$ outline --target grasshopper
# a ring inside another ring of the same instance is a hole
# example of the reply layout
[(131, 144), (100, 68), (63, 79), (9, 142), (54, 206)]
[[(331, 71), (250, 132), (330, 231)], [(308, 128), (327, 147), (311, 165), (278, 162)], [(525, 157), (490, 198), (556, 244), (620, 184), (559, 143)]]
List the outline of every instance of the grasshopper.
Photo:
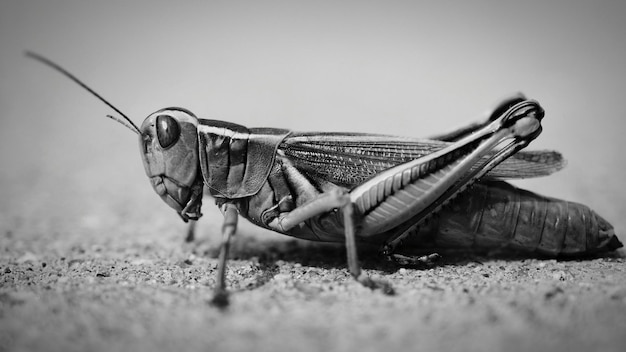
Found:
[(357, 242), (367, 242), (381, 245), (383, 254), (390, 259), (404, 265), (429, 265), (438, 255), (410, 256), (395, 253), (400, 244), (424, 250), (454, 248), (481, 250), (507, 249), (548, 256), (590, 254), (614, 250), (622, 246), (609, 223), (585, 205), (546, 197), (515, 188), (500, 179), (535, 177), (548, 175), (562, 168), (565, 162), (559, 153), (552, 151), (520, 151), (541, 133), (544, 111), (538, 102), (517, 94), (496, 104), (485, 121), (473, 124), (449, 133), (425, 139), (354, 133), (303, 133), (275, 128), (249, 128), (230, 122), (198, 118), (188, 110), (176, 107), (161, 109), (149, 115), (140, 126), (70, 73), (55, 63), (37, 54), (26, 55), (58, 71), (84, 88), (119, 114), (122, 118), (107, 115), (137, 134), (144, 168), (156, 193), (186, 222), (198, 220), (204, 192), (213, 198), (224, 216), (217, 281), (213, 302), (219, 305), (228, 304), (225, 275), (230, 241), (236, 231), (238, 218), (242, 216), (258, 226), (298, 238), (316, 241), (345, 242), (349, 272), (360, 284), (392, 294), (394, 289), (384, 279), (370, 277), (361, 270), (357, 254)]

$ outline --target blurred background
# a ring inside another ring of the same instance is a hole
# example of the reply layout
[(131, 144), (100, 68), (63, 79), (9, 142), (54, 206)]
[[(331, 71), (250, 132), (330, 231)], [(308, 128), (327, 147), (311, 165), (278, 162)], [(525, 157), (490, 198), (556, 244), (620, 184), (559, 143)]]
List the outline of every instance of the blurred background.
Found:
[[(38, 52), (66, 67), (140, 124), (143, 118), (160, 107), (183, 106), (202, 118), (227, 120), (248, 126), (279, 127), (302, 131), (350, 131), (404, 135), (420, 137), (443, 132), (480, 118), (482, 113), (500, 98), (520, 90), (541, 103), (547, 112), (543, 133), (532, 145), (532, 149), (557, 149), (570, 161), (567, 168), (551, 177), (515, 183), (539, 193), (587, 204), (614, 224), (623, 241), (626, 228), (625, 155), (623, 148), (626, 81), (626, 2), (622, 1), (297, 1), (35, 1), (3, 0), (0, 5), (0, 220), (3, 233), (73, 231), (79, 234), (117, 229), (120, 222), (143, 224), (150, 222), (183, 229), (180, 219), (154, 194), (144, 174), (134, 134), (104, 116), (114, 112), (67, 79), (23, 55), (25, 49)], [(217, 210), (205, 206), (204, 212), (219, 220)], [(140, 231), (156, 231), (154, 226)]]

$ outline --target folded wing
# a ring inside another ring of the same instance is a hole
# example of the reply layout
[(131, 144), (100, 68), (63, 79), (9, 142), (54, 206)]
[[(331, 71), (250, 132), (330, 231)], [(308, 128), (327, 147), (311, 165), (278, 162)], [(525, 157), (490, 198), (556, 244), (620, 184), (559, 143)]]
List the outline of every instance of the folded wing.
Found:
[[(350, 188), (362, 183), (374, 175), (393, 166), (421, 157), (439, 150), (451, 143), (442, 141), (379, 135), (348, 133), (292, 133), (280, 144), (279, 149), (297, 168), (313, 177), (335, 183)], [(560, 153), (553, 151), (543, 151), (521, 151), (504, 161), (488, 173), (486, 177), (493, 179), (529, 178), (549, 175), (565, 167), (565, 161)]]

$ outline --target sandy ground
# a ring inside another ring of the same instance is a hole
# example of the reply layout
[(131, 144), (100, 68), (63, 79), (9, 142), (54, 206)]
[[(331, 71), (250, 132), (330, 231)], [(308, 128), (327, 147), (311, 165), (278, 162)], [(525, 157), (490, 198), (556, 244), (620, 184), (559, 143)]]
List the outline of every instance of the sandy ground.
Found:
[(254, 252), (231, 262), (229, 279), (234, 290), (231, 307), (222, 312), (207, 304), (216, 260), (177, 253), (162, 253), (140, 246), (112, 253), (98, 248), (77, 248), (62, 257), (28, 254), (14, 260), (3, 260), (2, 321), (2, 349), (7, 350), (108, 351), (127, 350), (304, 351), (339, 350), (369, 351), (392, 350), (506, 350), (619, 351), (624, 343), (626, 287), (618, 282), (624, 279), (624, 258), (599, 259), (588, 262), (565, 263), (529, 260), (509, 261), (473, 258), (456, 261), (425, 271), (389, 268), (367, 261), (370, 273), (381, 274), (394, 283), (398, 295), (390, 297), (362, 288), (347, 277), (338, 251), (323, 252), (319, 248), (279, 250), (267, 259), (266, 252)]
[(474, 120), (499, 97), (520, 90), (539, 101), (546, 110), (543, 133), (530, 147), (560, 150), (569, 161), (567, 168), (552, 176), (517, 184), (539, 193), (586, 204), (613, 223), (623, 243), (626, 239), (626, 155), (623, 151), (626, 80), (626, 3), (617, 1), (488, 1), (431, 2), (394, 0), (382, 2), (212, 1), (177, 3), (154, 1), (0, 0), (0, 351), (160, 351), (183, 350), (240, 351), (372, 351), (416, 350), (511, 351), (623, 351), (626, 344), (626, 260), (624, 252), (578, 262), (464, 255), (446, 256), (434, 269), (399, 268), (376, 258), (376, 249), (364, 248), (361, 255), (366, 272), (390, 280), (398, 294), (389, 297), (357, 285), (346, 272), (344, 248), (296, 241), (241, 223), (227, 277), (233, 293), (231, 306), (225, 312), (208, 305), (214, 281), (221, 215), (207, 199), (196, 244), (184, 244), (185, 225), (153, 192), (141, 166), (135, 136), (103, 116), (114, 112), (53, 71), (23, 57), (23, 50), (35, 50), (63, 64), (139, 123), (143, 117), (164, 106), (183, 106), (201, 117), (226, 120), (249, 126), (283, 127), (300, 131), (347, 131), (417, 136), (441, 133)]

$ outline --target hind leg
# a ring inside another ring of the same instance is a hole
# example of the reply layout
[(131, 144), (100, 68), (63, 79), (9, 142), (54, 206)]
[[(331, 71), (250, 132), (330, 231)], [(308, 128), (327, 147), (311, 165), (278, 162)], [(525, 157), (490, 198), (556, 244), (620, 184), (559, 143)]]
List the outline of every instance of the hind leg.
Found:
[(432, 139), (450, 142), (454, 142), (459, 140), (464, 137), (465, 137), (474, 132), (479, 130), (498, 118), (511, 107), (520, 102), (526, 100), (525, 96), (521, 93), (517, 93), (503, 99), (497, 103), (485, 114), (487, 117), (484, 121), (472, 123), (468, 125), (457, 129), (451, 132), (433, 136), (430, 136), (429, 139)]

